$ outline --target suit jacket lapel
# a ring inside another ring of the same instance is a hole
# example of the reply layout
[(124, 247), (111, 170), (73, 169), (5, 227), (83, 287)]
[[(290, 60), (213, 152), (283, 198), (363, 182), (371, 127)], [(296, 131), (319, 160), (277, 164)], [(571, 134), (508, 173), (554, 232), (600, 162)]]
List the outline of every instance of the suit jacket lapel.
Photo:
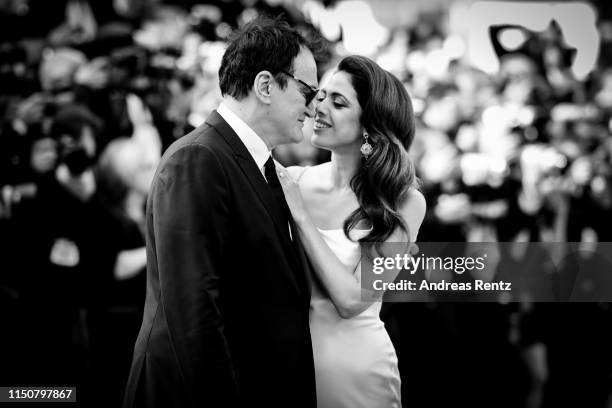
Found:
[[(213, 111), (206, 121), (210, 125), (216, 129), (233, 150), (235, 158), (243, 173), (246, 177), (266, 209), (270, 217), (273, 221), (280, 242), (288, 256), (294, 270), (300, 270), (300, 263), (296, 257), (296, 253), (291, 246), (291, 242), (286, 239), (288, 226), (282, 220), (282, 210), (278, 204), (271, 190), (252, 157), (242, 142), (231, 127), (227, 123), (216, 111)], [(297, 282), (293, 272), (288, 274), (298, 290), (300, 286)], [(292, 224), (292, 230), (295, 239), (297, 231)], [(305, 285), (309, 288), (309, 284)]]
[(294, 222), (291, 217), (290, 222), (293, 234), (294, 243), (295, 249), (296, 254), (304, 272), (303, 277), (305, 281), (303, 282), (307, 290), (308, 297), (310, 298), (312, 286), (311, 287), (312, 279), (312, 274), (311, 265), (309, 260), (306, 254), (300, 237)]

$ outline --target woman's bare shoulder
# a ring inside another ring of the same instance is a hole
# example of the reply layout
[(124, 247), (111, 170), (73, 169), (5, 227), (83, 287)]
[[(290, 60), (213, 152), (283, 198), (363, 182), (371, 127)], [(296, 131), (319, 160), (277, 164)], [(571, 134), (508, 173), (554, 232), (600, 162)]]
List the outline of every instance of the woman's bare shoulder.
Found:
[(317, 179), (322, 176), (329, 166), (330, 165), (326, 163), (310, 166), (293, 166), (287, 167), (287, 170), (292, 179), (300, 184), (304, 181), (308, 180), (312, 181)]

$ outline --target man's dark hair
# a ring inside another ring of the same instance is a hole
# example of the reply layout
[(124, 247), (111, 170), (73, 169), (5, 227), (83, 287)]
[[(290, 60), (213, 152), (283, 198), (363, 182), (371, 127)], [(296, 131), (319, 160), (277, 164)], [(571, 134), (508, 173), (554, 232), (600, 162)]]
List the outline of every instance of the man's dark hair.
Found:
[(315, 56), (318, 52), (319, 43), (307, 39), (280, 17), (273, 18), (267, 17), (259, 17), (246, 25), (233, 36), (230, 43), (223, 56), (219, 71), (220, 89), (223, 96), (229, 95), (237, 99), (241, 99), (247, 96), (251, 90), (256, 75), (265, 69), (272, 73), (282, 89), (287, 85), (287, 78), (281, 74), (282, 70), (293, 74), (293, 61), (300, 51), (300, 47), (307, 47)]

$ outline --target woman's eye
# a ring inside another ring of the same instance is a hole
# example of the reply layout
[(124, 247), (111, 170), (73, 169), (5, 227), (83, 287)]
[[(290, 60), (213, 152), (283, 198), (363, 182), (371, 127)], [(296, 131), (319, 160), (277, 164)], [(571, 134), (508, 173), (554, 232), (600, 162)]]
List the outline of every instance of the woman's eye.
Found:
[(346, 106), (341, 102), (337, 101), (333, 101), (333, 103), (334, 107), (338, 108), (342, 108)]

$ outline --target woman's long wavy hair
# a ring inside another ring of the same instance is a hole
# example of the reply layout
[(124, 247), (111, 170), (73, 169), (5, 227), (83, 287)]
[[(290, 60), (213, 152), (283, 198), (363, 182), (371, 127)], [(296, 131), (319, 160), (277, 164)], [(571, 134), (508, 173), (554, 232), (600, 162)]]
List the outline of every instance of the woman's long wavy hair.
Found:
[(397, 209), (405, 202), (409, 189), (417, 185), (414, 165), (408, 155), (408, 150), (414, 138), (415, 124), (413, 109), (410, 97), (403, 84), (394, 76), (380, 67), (370, 59), (360, 56), (348, 56), (339, 63), (338, 70), (349, 74), (360, 105), (362, 109), (361, 124), (369, 136), (369, 143), (374, 147), (370, 157), (362, 159), (362, 165), (351, 180), (350, 185), (359, 203), (359, 208), (349, 215), (343, 226), (345, 235), (349, 238), (349, 231), (364, 221), (372, 227), (367, 235), (359, 240), (360, 244), (379, 248), (379, 244), (386, 240), (397, 227), (403, 229), (407, 236), (406, 241), (410, 239), (408, 227)]

